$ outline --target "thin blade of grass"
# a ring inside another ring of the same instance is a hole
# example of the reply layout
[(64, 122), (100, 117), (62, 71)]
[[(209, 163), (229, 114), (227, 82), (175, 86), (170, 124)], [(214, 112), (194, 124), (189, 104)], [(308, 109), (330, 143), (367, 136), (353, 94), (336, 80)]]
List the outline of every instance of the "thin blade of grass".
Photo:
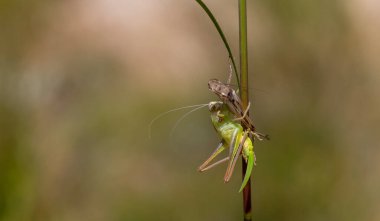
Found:
[(212, 13), (209, 9), (205, 4), (204, 2), (200, 0), (197, 0), (195, 1), (199, 4), (209, 17), (211, 21), (212, 21), (220, 36), (228, 52), (229, 58), (230, 58), (233, 65), (234, 70), (238, 85), (240, 89), (240, 81), (234, 58), (231, 51), (230, 47), (226, 38), (221, 28), (216, 19)]

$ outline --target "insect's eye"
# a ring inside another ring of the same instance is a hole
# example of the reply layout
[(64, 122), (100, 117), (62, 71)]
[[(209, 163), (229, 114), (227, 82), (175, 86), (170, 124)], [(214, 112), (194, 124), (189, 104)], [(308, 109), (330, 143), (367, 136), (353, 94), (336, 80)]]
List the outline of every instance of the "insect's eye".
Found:
[(224, 119), (224, 114), (220, 113), (220, 110), (218, 110), (217, 115), (217, 120), (220, 124)]
[(223, 117), (217, 115), (216, 118), (217, 122), (220, 123), (223, 121)]

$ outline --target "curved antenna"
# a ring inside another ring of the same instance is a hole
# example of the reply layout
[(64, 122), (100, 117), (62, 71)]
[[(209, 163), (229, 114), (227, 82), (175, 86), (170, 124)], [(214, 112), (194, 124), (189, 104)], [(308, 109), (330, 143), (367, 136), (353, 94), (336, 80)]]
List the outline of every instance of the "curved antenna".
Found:
[(196, 105), (192, 105), (178, 108), (172, 109), (168, 111), (162, 113), (158, 115), (153, 119), (152, 120), (149, 124), (148, 129), (149, 127), (148, 132), (148, 137), (150, 140), (151, 136), (151, 128), (154, 122), (160, 118), (172, 112), (180, 110), (189, 108), (198, 107), (202, 106), (202, 107), (207, 105), (209, 104), (198, 104)]
[(208, 106), (208, 104), (205, 104), (201, 106), (193, 109), (188, 112), (185, 114), (179, 119), (177, 121), (173, 127), (170, 133), (170, 136), (172, 136), (175, 130), (181, 121), (190, 114), (204, 107)]

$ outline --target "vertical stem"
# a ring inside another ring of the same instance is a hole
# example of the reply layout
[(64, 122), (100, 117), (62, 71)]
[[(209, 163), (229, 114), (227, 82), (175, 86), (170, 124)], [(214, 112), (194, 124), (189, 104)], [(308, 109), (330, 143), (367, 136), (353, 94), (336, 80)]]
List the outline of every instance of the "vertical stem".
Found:
[[(239, 27), (240, 61), (240, 82), (241, 88), (240, 94), (243, 105), (243, 108), (246, 108), (248, 104), (248, 64), (247, 41), (247, 19), (246, 0), (239, 0)], [(252, 220), (252, 215), (251, 210), (252, 212), (251, 199), (251, 184), (250, 179), (243, 190), (243, 198), (244, 220), (248, 221)], [(247, 165), (243, 159), (242, 161), (242, 174), (244, 179), (247, 167)]]

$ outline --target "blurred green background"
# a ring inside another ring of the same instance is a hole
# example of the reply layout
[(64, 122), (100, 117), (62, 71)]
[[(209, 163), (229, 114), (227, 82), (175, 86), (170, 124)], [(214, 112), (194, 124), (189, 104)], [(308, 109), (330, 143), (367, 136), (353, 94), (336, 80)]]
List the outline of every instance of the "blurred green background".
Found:
[[(152, 138), (148, 140), (148, 124), (156, 115), (173, 108), (206, 102), (217, 99), (207, 88), (207, 81), (213, 77), (226, 81), (229, 68), (227, 53), (217, 33), (206, 15), (194, 1), (156, 0), (134, 1), (108, 0), (31, 1), (13, 0), (0, 0), (0, 221), (39, 220), (184, 220), (242, 220), (242, 199), (238, 191), (241, 181), (240, 164), (230, 183), (223, 184), (224, 165), (202, 174), (195, 170), (216, 146), (219, 140), (210, 122), (207, 109), (200, 110), (185, 119), (170, 137), (171, 128), (184, 112), (174, 113), (158, 120), (152, 127)], [(380, 2), (372, 0), (322, 1), (300, 0), (276, 1), (256, 1), (248, 1), (249, 29), (249, 55), (252, 113), (259, 131), (270, 134), (272, 139), (268, 142), (256, 142), (257, 165), (253, 173), (253, 220), (326, 221), (380, 221), (380, 151), (379, 146), (380, 124), (380, 42)], [(224, 29), (236, 56), (238, 46), (237, 1), (209, 0), (208, 4)]]

